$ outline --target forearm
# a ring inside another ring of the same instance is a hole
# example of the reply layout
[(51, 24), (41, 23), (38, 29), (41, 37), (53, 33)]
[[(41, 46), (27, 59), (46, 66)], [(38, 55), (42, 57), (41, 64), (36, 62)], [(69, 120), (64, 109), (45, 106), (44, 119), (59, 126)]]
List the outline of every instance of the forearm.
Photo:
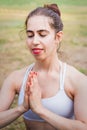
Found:
[(51, 125), (57, 129), (60, 130), (87, 130), (87, 124), (80, 122), (82, 121), (77, 120), (73, 120), (62, 117), (55, 114), (44, 108), (42, 110), (38, 110), (40, 111), (36, 114), (39, 114), (39, 116), (49, 123)]
[(23, 114), (24, 110), (23, 111), (21, 106), (18, 106), (18, 107), (4, 111), (0, 112), (0, 128), (2, 128), (8, 125), (16, 119)]

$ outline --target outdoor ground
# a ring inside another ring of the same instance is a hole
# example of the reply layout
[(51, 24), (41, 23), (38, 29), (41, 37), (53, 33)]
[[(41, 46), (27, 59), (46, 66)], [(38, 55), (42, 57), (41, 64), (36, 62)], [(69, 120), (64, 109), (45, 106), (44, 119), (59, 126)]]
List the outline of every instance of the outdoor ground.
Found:
[[(26, 9), (24, 8), (13, 6), (13, 7), (10, 5), (3, 6), (6, 5), (1, 3), (0, 4), (3, 4), (0, 7), (0, 86), (2, 86), (2, 84), (5, 78), (13, 71), (17, 69), (19, 69), (26, 66), (27, 65), (31, 64), (34, 60), (30, 53), (29, 52), (26, 46), (26, 37), (24, 27), (24, 22), (27, 15), (29, 11), (33, 8), (37, 6), (36, 3), (32, 3), (31, 1), (31, 6), (28, 10), (28, 6)], [(81, 4), (70, 4), (72, 5), (62, 4), (60, 2), (60, 6), (62, 14), (62, 18), (64, 25), (64, 35), (60, 50), (61, 52), (61, 58), (68, 63), (76, 67), (78, 70), (87, 75), (87, 7), (84, 3), (83, 5)], [(2, 129), (4, 130), (23, 130), (25, 129), (23, 121), (21, 117), (18, 119), (13, 123), (5, 128)], [(15, 107), (17, 104), (17, 95), (12, 106), (13, 107)], [(2, 0), (5, 2), (6, 2), (6, 0)], [(41, 4), (40, 2), (39, 5)]]

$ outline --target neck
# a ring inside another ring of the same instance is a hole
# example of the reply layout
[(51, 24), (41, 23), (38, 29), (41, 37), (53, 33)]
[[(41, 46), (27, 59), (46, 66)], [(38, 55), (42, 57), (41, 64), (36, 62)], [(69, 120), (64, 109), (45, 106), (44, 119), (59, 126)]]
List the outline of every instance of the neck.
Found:
[(56, 54), (53, 58), (51, 57), (48, 58), (42, 61), (36, 61), (35, 65), (35, 69), (34, 67), (35, 71), (43, 71), (48, 72), (55, 71), (59, 71), (59, 60), (57, 55)]

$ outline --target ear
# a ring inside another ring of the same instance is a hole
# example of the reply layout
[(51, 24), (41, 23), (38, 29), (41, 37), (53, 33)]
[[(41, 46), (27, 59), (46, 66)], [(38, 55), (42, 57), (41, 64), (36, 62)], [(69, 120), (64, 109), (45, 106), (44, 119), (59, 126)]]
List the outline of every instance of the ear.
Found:
[(56, 39), (57, 43), (60, 43), (62, 40), (63, 35), (63, 31), (58, 31), (60, 32), (56, 33)]

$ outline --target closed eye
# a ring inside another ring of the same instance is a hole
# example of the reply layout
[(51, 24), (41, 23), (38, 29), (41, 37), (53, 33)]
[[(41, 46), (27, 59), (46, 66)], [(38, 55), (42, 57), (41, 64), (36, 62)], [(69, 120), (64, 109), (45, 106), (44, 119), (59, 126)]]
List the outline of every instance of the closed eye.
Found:
[(31, 31), (27, 30), (27, 37), (32, 38), (34, 35), (33, 31)]
[(48, 32), (43, 30), (41, 30), (38, 32), (41, 37), (46, 37), (48, 34)]
[(31, 38), (35, 35), (26, 35), (30, 38)]
[(27, 35), (30, 39), (31, 38), (35, 35), (31, 33), (27, 33)]
[(46, 37), (48, 35), (46, 34), (38, 34), (42, 37)]

